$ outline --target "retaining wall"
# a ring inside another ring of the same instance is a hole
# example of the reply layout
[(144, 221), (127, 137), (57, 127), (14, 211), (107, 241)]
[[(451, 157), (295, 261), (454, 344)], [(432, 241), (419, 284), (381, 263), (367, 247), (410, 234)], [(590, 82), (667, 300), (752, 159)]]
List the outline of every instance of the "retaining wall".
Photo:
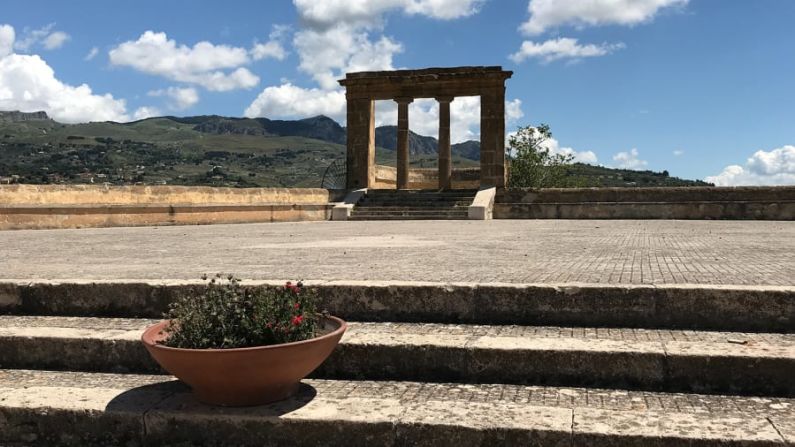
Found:
[(507, 189), (498, 191), (495, 201), (493, 216), (498, 219), (744, 219), (767, 220), (795, 220), (795, 186), (776, 187), (665, 187), (643, 188), (561, 188), (539, 189)]
[(304, 221), (329, 220), (333, 202), (341, 199), (341, 193), (324, 189), (296, 188), (230, 188), (163, 186), (41, 185), (2, 185), (0, 189), (0, 229), (32, 229), (191, 224)]

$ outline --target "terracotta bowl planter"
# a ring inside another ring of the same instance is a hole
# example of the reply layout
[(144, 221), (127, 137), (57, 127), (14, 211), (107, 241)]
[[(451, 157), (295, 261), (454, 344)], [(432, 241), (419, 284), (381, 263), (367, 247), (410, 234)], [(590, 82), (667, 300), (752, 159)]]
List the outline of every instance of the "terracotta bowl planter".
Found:
[(224, 349), (186, 349), (169, 347), (156, 343), (168, 337), (164, 330), (169, 321), (164, 321), (147, 328), (142, 336), (142, 341), (150, 354), (164, 369), (190, 386), (199, 400), (206, 403), (225, 406), (246, 406), (259, 405), (284, 399), (298, 391), (300, 381), (320, 365), (332, 352), (340, 340), (347, 327), (344, 321), (335, 317), (328, 317), (319, 323), (319, 336), (308, 340), (267, 346)]

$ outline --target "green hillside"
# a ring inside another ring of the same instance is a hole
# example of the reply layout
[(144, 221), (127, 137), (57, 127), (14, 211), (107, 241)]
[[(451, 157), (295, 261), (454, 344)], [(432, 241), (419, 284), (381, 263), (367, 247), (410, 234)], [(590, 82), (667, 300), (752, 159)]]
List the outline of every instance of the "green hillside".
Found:
[[(346, 148), (340, 144), (298, 136), (268, 136), (227, 133), (223, 134), (204, 133), (193, 129), (198, 124), (186, 120), (182, 122), (167, 118), (154, 118), (127, 124), (111, 123), (95, 123), (67, 125), (48, 120), (35, 120), (19, 122), (0, 121), (0, 177), (17, 176), (16, 181), (23, 183), (86, 183), (143, 184), (207, 185), (224, 186), (319, 187), (325, 169), (335, 161), (344, 162)], [(395, 152), (379, 148), (376, 156), (378, 164), (395, 165)], [(429, 166), (436, 163), (433, 155), (418, 155), (411, 158), (414, 166)], [(456, 157), (455, 166), (476, 166), (477, 162)]]
[[(332, 163), (343, 164), (345, 159), (345, 129), (329, 118), (321, 116), (301, 120), (287, 121), (210, 116), (153, 118), (130, 123), (103, 122), (70, 125), (55, 122), (42, 113), (0, 112), (0, 180), (22, 183), (89, 183), (201, 185), (247, 187), (319, 187), (324, 173)], [(568, 170), (581, 186), (693, 186), (707, 183), (670, 177), (667, 172), (623, 170), (575, 163)], [(415, 167), (431, 168), (437, 166), (436, 139), (412, 134), (411, 164)], [(378, 147), (376, 151), (376, 163), (394, 166), (396, 161), (394, 127), (384, 126), (376, 129)], [(478, 167), (479, 142), (470, 141), (454, 145), (453, 167)]]

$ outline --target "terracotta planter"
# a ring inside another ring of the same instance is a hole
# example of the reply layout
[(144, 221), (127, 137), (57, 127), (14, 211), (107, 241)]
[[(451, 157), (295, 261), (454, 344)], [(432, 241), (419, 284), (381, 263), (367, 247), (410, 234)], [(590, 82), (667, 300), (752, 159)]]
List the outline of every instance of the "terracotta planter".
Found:
[(225, 349), (187, 349), (167, 347), (157, 343), (168, 336), (163, 330), (169, 322), (164, 321), (147, 328), (142, 337), (142, 341), (151, 355), (164, 369), (190, 386), (199, 400), (210, 404), (228, 406), (246, 406), (259, 405), (284, 399), (298, 391), (300, 381), (320, 365), (333, 351), (348, 326), (344, 321), (333, 316), (321, 321), (319, 329), (320, 336), (308, 340), (267, 346)]

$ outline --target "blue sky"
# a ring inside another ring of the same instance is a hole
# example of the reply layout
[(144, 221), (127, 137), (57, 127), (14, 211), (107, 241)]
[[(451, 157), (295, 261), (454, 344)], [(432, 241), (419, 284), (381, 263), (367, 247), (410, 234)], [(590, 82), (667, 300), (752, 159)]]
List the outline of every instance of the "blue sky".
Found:
[[(555, 137), (550, 149), (574, 154), (581, 160), (605, 165), (669, 171), (672, 175), (713, 180), (720, 184), (795, 184), (795, 0), (407, 0), (154, 1), (116, 2), (86, 1), (32, 1), (6, 3), (0, 16), (0, 109), (45, 110), (60, 121), (129, 120), (154, 115), (212, 114), (296, 119), (321, 113), (344, 120), (344, 93), (334, 82), (346, 71), (467, 65), (500, 65), (515, 72), (507, 84), (508, 131), (519, 125), (548, 123)], [(453, 102), (453, 140), (478, 138), (478, 101), (473, 98), (460, 98)], [(411, 108), (412, 129), (435, 136), (438, 109), (432, 101), (416, 101)], [(393, 103), (378, 102), (378, 124), (394, 124), (396, 111)]]

